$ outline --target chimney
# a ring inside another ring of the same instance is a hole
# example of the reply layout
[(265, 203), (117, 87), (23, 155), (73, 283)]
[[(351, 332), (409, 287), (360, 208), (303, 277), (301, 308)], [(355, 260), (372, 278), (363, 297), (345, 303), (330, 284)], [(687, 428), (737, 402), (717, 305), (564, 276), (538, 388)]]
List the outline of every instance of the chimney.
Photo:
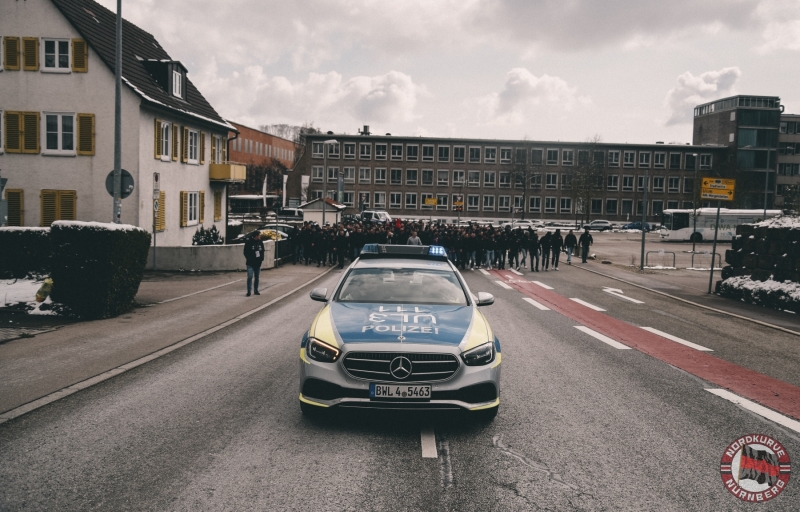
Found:
[(370, 125), (363, 125), (363, 130), (361, 130), (361, 135), (368, 136), (370, 135), (369, 126)]

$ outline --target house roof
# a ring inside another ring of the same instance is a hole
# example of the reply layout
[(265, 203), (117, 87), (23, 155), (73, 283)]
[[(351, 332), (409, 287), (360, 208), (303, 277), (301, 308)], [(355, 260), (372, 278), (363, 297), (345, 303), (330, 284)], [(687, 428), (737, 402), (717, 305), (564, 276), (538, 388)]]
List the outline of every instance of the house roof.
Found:
[[(122, 78), (124, 83), (147, 103), (197, 118), (234, 131), (238, 131), (218, 114), (187, 77), (186, 82), (186, 100), (171, 96), (150, 74), (142, 63), (149, 60), (174, 61), (150, 33), (123, 19)], [(70, 22), (114, 74), (115, 68), (116, 14), (92, 0), (51, 0), (66, 18)]]

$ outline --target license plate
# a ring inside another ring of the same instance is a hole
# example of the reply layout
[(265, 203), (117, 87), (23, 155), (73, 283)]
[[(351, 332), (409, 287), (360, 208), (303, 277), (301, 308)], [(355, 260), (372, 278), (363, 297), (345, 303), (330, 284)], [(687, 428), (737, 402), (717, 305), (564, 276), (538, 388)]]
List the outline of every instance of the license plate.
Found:
[(402, 399), (419, 399), (430, 400), (431, 394), (431, 385), (404, 385), (390, 384), (370, 383), (370, 398), (377, 398)]

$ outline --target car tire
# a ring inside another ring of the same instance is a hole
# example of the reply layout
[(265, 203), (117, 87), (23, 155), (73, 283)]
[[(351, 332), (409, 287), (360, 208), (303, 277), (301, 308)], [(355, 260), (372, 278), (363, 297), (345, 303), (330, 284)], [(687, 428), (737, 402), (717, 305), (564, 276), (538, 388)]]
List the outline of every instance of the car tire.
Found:
[(323, 416), (327, 412), (327, 408), (312, 405), (304, 402), (300, 402), (300, 406), (303, 416), (310, 418), (319, 418)]
[(499, 410), (499, 404), (498, 406), (487, 409), (472, 412), (471, 415), (476, 420), (479, 422), (483, 422), (487, 423), (493, 421), (497, 415)]
[(694, 243), (697, 243), (702, 242), (703, 238), (701, 234), (698, 232), (694, 232), (690, 237), (690, 241)]

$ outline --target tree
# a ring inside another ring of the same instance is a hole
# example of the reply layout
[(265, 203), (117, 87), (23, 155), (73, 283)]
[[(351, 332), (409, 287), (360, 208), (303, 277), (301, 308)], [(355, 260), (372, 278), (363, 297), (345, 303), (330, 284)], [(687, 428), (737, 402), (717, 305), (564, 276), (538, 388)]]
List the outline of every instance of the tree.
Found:
[[(521, 218), (525, 219), (528, 191), (538, 187), (541, 188), (541, 159), (532, 154), (531, 159), (528, 161), (526, 148), (518, 148), (515, 152), (511, 177), (514, 188), (521, 188), (523, 193), (521, 206), (522, 212)], [(516, 207), (512, 203), (512, 208)]]
[(605, 153), (598, 148), (602, 140), (601, 136), (597, 134), (588, 140), (585, 146), (578, 150), (577, 163), (572, 174), (569, 179), (569, 189), (577, 222), (580, 219), (587, 223), (591, 220), (591, 200), (597, 191), (602, 191), (606, 176), (606, 168)]

